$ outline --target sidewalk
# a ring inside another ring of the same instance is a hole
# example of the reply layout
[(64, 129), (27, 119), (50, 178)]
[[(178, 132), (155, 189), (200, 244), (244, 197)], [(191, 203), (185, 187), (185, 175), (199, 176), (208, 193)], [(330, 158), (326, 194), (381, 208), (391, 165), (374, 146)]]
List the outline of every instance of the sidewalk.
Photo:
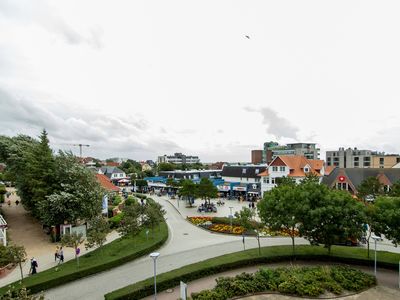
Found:
[[(10, 236), (11, 242), (25, 247), (27, 254), (27, 259), (23, 266), (23, 271), (24, 277), (28, 276), (30, 267), (30, 258), (35, 257), (39, 265), (38, 272), (40, 272), (53, 267), (59, 263), (54, 261), (54, 255), (56, 247), (61, 245), (58, 243), (51, 243), (48, 235), (43, 232), (41, 224), (28, 213), (20, 203), (17, 207), (15, 203), (16, 199), (20, 200), (18, 196), (14, 194), (9, 198), (11, 201), (11, 205), (3, 204), (2, 208), (4, 212), (5, 218), (8, 224), (7, 234)], [(9, 273), (3, 277), (0, 278), (0, 287), (21, 279), (19, 267), (18, 266)], [(74, 249), (71, 248), (63, 247), (64, 251), (64, 262), (68, 261), (75, 258)], [(107, 237), (106, 244), (120, 237), (119, 234), (113, 230)], [(96, 249), (94, 248), (87, 250), (85, 249), (84, 245), (81, 245), (81, 255)], [(15, 189), (7, 189), (7, 190), (15, 192)]]
[[(232, 213), (233, 215), (244, 207), (248, 207), (249, 202), (246, 201), (240, 202), (238, 200), (216, 199), (211, 199), (211, 203), (214, 203), (217, 208), (217, 213), (206, 212), (208, 213), (202, 212), (198, 212), (197, 207), (201, 205), (206, 200), (196, 199), (195, 198), (195, 202), (192, 206), (194, 207), (187, 207), (187, 201), (183, 200), (178, 200), (178, 198), (172, 199), (166, 196), (162, 196), (161, 198), (168, 200), (179, 212), (184, 218), (191, 216), (199, 216), (222, 217), (228, 217), (230, 213), (230, 207), (232, 207)], [(218, 200), (222, 200), (226, 204), (219, 206), (217, 205)]]

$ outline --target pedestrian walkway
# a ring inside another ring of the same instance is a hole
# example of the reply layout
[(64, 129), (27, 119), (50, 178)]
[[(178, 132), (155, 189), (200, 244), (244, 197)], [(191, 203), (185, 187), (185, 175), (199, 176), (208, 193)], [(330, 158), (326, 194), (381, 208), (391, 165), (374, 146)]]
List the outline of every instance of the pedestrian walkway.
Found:
[[(23, 270), (24, 276), (28, 276), (30, 267), (30, 258), (35, 257), (39, 266), (37, 270), (40, 274), (40, 272), (56, 266), (58, 262), (55, 262), (54, 257), (56, 246), (60, 246), (60, 244), (50, 242), (50, 236), (43, 232), (41, 224), (27, 212), (21, 204), (17, 206), (15, 202), (20, 199), (15, 193), (15, 189), (9, 189), (9, 191), (14, 193), (11, 197), (10, 195), (11, 205), (3, 204), (2, 208), (4, 212), (4, 216), (8, 224), (8, 228), (7, 232), (13, 244), (22, 245), (25, 247), (27, 254), (27, 260), (23, 265)], [(15, 268), (4, 277), (0, 278), (0, 287), (16, 281), (20, 279), (20, 272), (19, 268)], [(64, 251), (64, 262), (68, 261), (75, 258), (74, 249), (65, 247), (63, 247)], [(113, 230), (107, 237), (106, 244), (120, 237), (119, 234)], [(80, 248), (82, 255), (95, 249), (96, 248), (86, 250), (83, 244)]]

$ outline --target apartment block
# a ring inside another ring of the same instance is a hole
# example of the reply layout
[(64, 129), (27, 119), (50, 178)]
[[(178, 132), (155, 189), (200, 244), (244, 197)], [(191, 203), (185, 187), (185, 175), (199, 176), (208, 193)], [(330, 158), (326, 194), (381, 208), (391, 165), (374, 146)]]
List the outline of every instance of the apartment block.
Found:
[(341, 168), (390, 168), (397, 164), (400, 160), (400, 155), (396, 154), (385, 154), (384, 152), (380, 152), (369, 150), (361, 150), (356, 148), (352, 149), (353, 148), (344, 149), (343, 147), (336, 151), (326, 151), (326, 166), (335, 166)]

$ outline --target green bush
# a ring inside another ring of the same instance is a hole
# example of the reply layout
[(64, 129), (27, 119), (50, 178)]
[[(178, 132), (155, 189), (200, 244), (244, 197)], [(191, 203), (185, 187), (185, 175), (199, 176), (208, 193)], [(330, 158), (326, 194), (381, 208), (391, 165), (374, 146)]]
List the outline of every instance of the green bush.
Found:
[[(217, 284), (213, 289), (191, 294), (193, 300), (210, 300), (219, 299), (224, 300), (239, 296), (244, 296), (257, 293), (271, 291), (294, 295), (312, 297), (317, 297), (323, 294), (327, 291), (333, 292), (338, 295), (345, 290), (357, 292), (375, 285), (375, 278), (372, 276), (345, 266), (335, 267), (304, 267), (303, 268), (293, 267), (279, 268), (274, 270), (266, 269), (262, 269), (253, 274), (245, 273), (240, 274), (234, 277), (221, 277), (216, 280)], [(349, 285), (348, 276), (354, 275), (357, 279), (357, 286)], [(341, 279), (346, 278), (346, 281), (336, 282), (334, 278), (335, 275), (342, 275)], [(276, 280), (280, 281), (278, 286)], [(274, 282), (269, 285), (269, 281)]]
[(133, 196), (130, 195), (130, 197), (129, 195), (125, 201), (125, 205), (129, 206), (133, 204), (135, 202), (137, 202), (137, 198), (136, 200)]
[(110, 218), (109, 219), (110, 228), (113, 229), (119, 227), (121, 220), (123, 216), (123, 212), (120, 213)]
[(113, 200), (112, 202), (113, 206), (117, 206), (118, 205), (122, 202), (122, 198), (118, 195), (115, 195)]
[(12, 262), (12, 258), (10, 253), (7, 247), (6, 247), (1, 244), (0, 245), (0, 268), (1, 268), (8, 265), (8, 264)]
[(145, 199), (148, 197), (144, 194), (136, 193), (132, 193), (132, 195), (140, 199)]

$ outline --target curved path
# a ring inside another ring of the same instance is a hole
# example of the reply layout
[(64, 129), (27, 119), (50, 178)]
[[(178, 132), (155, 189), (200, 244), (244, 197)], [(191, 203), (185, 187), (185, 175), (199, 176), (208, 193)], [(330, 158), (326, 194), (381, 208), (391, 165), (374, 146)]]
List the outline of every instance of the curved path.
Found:
[[(166, 215), (167, 221), (170, 231), (170, 237), (166, 244), (159, 250), (160, 256), (157, 261), (157, 269), (159, 273), (165, 272), (190, 264), (225, 254), (243, 250), (242, 237), (217, 234), (213, 234), (189, 224), (167, 200), (166, 198), (158, 197), (152, 197), (157, 201), (163, 205), (167, 213)], [(51, 289), (45, 292), (46, 299), (104, 299), (104, 294), (133, 283), (153, 276), (153, 264), (150, 258), (143, 257), (139, 259), (110, 270), (72, 282), (56, 288)], [(260, 246), (287, 245), (291, 244), (290, 238), (262, 238)], [(254, 248), (258, 247), (257, 243), (255, 238), (246, 238), (246, 248)], [(295, 240), (297, 244), (309, 244), (306, 240), (300, 238)]]

